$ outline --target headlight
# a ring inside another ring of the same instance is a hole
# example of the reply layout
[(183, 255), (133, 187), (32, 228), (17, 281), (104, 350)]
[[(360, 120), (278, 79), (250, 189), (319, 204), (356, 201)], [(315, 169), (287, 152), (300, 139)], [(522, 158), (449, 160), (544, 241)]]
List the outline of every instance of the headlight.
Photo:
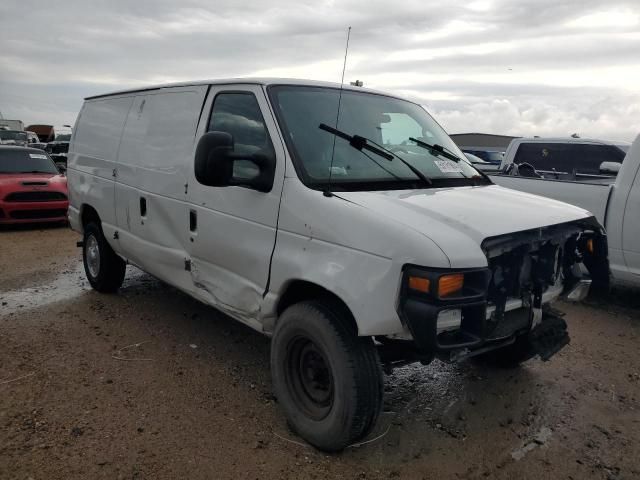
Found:
[(444, 269), (427, 269), (419, 267), (407, 266), (404, 272), (404, 291), (406, 295), (425, 297), (445, 301), (475, 299), (485, 296), (489, 280), (489, 272), (486, 268), (455, 271)]

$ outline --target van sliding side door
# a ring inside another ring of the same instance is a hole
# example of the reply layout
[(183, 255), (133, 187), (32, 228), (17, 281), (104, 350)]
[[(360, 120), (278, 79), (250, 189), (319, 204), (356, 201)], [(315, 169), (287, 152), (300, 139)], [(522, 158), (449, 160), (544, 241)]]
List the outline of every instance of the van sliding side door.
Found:
[(283, 185), (285, 152), (263, 90), (259, 85), (212, 85), (201, 118), (196, 141), (207, 131), (223, 131), (232, 134), (235, 152), (257, 152), (272, 148), (277, 160), (274, 184), (271, 190), (266, 193), (240, 186), (212, 187), (200, 184), (195, 177), (192, 155), (189, 171), (188, 192), (189, 214), (184, 223), (189, 230), (188, 252), (190, 256), (189, 265), (195, 296), (260, 330), (257, 317), (269, 276), (270, 258), (275, 243), (279, 203)]
[(155, 276), (188, 292), (192, 286), (190, 275), (185, 271), (186, 245), (189, 241), (185, 228), (188, 209), (186, 204), (187, 184), (198, 123), (207, 88), (204, 84), (181, 87), (168, 87), (142, 92), (135, 97), (127, 118), (118, 159), (115, 202), (120, 246), (124, 254), (129, 260)]

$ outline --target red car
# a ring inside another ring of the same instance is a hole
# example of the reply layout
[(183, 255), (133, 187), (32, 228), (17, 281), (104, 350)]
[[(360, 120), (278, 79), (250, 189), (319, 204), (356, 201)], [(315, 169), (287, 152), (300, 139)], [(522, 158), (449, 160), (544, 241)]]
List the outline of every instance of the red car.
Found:
[(8, 146), (0, 146), (0, 224), (9, 224), (35, 222), (63, 222), (67, 220), (68, 199), (67, 180), (65, 176), (60, 174), (53, 161), (43, 150), (31, 148)]

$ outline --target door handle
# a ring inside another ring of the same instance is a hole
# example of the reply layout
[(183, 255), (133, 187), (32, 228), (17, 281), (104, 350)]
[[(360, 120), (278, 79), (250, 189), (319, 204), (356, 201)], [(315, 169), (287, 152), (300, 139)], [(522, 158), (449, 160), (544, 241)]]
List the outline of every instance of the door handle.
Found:
[(189, 227), (191, 232), (196, 232), (197, 228), (197, 212), (194, 210), (190, 210), (189, 215)]
[(140, 199), (140, 213), (141, 217), (146, 217), (147, 211), (147, 207), (146, 198), (142, 197)]

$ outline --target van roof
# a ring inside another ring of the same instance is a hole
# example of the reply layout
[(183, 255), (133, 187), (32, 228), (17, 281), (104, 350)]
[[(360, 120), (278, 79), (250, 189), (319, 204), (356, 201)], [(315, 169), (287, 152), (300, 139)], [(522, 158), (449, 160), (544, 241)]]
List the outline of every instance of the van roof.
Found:
[[(242, 77), (240, 78), (201, 80), (152, 85), (151, 86), (122, 90), (86, 97), (85, 100), (89, 100), (111, 96), (148, 91), (171, 87), (176, 87), (200, 85), (252, 84), (253, 85), (291, 85), (310, 86), (334, 88), (340, 88), (340, 84), (332, 82), (309, 80), (286, 78), (272, 78), (266, 77), (262, 78), (248, 77)], [(346, 84), (342, 86), (344, 90), (361, 91), (383, 95), (396, 98), (402, 98), (385, 92)]]

